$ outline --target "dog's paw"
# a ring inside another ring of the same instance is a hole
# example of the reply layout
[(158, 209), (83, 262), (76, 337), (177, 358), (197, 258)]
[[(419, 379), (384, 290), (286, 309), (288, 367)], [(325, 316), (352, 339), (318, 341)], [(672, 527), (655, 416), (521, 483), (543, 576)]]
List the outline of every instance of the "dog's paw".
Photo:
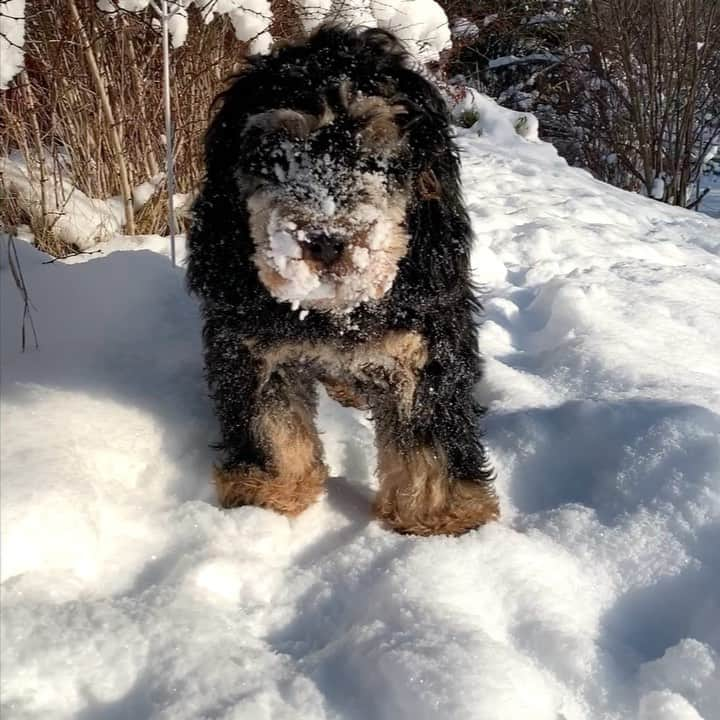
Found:
[(491, 484), (484, 482), (456, 481), (451, 483), (440, 503), (436, 494), (431, 503), (417, 497), (403, 494), (402, 489), (396, 489), (393, 493), (380, 496), (374, 506), (376, 516), (394, 531), (404, 534), (424, 535), (459, 535), (498, 519), (500, 514), (498, 498)]
[(219, 502), (222, 507), (229, 508), (250, 505), (266, 508), (288, 516), (297, 516), (320, 498), (323, 492), (328, 473), (324, 465), (320, 465), (301, 475), (278, 477), (258, 467), (246, 466), (229, 469), (215, 468), (213, 481), (216, 487)]

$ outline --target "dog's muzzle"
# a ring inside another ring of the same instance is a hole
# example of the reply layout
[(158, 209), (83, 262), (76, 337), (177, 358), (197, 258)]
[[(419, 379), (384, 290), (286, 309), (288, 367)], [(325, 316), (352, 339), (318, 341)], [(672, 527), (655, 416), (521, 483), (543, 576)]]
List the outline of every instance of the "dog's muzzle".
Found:
[(346, 243), (345, 239), (336, 234), (328, 233), (321, 231), (312, 231), (307, 234), (307, 240), (302, 246), (302, 250), (303, 258), (317, 262), (330, 267), (341, 257), (346, 247)]
[(398, 263), (407, 251), (408, 237), (405, 225), (407, 196), (399, 191), (396, 195), (381, 193), (352, 205), (327, 202), (314, 205), (287, 198), (284, 194), (262, 190), (248, 197), (251, 235), (255, 246), (252, 258), (258, 270), (258, 277), (274, 298), (300, 308), (345, 313), (362, 303), (380, 300), (391, 288), (397, 273)]

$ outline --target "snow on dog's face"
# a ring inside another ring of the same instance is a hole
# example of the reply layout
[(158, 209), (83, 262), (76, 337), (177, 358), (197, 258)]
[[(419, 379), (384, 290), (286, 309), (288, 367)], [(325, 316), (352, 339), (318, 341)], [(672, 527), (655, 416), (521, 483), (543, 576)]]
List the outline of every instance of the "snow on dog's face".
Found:
[(378, 97), (348, 97), (347, 88), (339, 87), (339, 101), (332, 110), (326, 102), (318, 115), (281, 108), (251, 116), (244, 129), (244, 146), (247, 150), (238, 178), (241, 185), (250, 189), (246, 199), (255, 251), (252, 258), (261, 281), (275, 298), (305, 309), (346, 312), (361, 303), (381, 299), (393, 285), (399, 260), (406, 254), (409, 238), (405, 227), (408, 197), (406, 186), (392, 170), (404, 146), (396, 119), (405, 111)]

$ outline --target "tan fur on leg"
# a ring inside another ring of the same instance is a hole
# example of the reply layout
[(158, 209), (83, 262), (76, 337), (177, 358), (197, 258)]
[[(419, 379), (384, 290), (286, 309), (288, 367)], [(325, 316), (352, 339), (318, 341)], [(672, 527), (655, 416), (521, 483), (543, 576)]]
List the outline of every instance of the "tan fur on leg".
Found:
[(214, 479), (220, 504), (224, 507), (234, 507), (244, 505), (258, 505), (289, 516), (296, 516), (318, 499), (322, 493), (328, 472), (322, 460), (322, 448), (308, 410), (299, 404), (286, 409), (273, 408), (256, 422), (255, 430), (268, 456), (268, 470), (252, 466), (242, 467), (226, 470), (215, 468)]
[(369, 407), (368, 401), (359, 391), (347, 384), (342, 384), (331, 379), (323, 379), (322, 382), (329, 397), (345, 407), (349, 407), (361, 410), (367, 410)]
[(381, 485), (375, 504), (375, 514), (397, 532), (422, 535), (443, 534), (457, 535), (499, 518), (498, 500), (491, 486), (477, 482), (449, 480), (445, 456), (428, 448), (419, 448), (403, 454), (393, 446), (379, 448), (378, 467)]
[(289, 516), (297, 516), (318, 499), (322, 494), (327, 474), (324, 469), (315, 468), (302, 476), (280, 478), (256, 467), (241, 468), (226, 470), (215, 467), (214, 480), (221, 506), (227, 508), (248, 505), (254, 505), (270, 509)]

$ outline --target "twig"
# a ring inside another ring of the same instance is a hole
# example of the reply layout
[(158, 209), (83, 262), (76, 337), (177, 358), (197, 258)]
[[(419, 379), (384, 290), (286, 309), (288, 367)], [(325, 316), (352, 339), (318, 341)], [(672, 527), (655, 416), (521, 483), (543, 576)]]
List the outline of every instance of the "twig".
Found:
[(124, 207), (127, 234), (131, 235), (135, 234), (132, 192), (130, 184), (125, 160), (113, 112), (104, 82), (99, 70), (93, 48), (81, 19), (74, 0), (67, 0), (69, 10), (80, 36), (88, 66), (94, 81), (104, 115), (108, 126), (110, 139), (116, 156)]
[(83, 255), (87, 255), (102, 254), (103, 250), (99, 249), (98, 250), (86, 251), (77, 251), (61, 256), (55, 257), (49, 260), (41, 262), (43, 265), (47, 265), (52, 264), (60, 260), (64, 260), (66, 259)]
[(686, 206), (686, 209), (691, 210), (698, 208), (705, 196), (710, 192), (710, 188), (706, 186), (701, 193), (699, 193), (697, 197), (693, 202)]
[(19, 291), (22, 297), (24, 305), (21, 334), (21, 351), (25, 352), (27, 343), (26, 330), (26, 324), (30, 327), (35, 345), (35, 349), (39, 349), (38, 338), (33, 319), (31, 310), (37, 310), (30, 300), (29, 295), (20, 263), (15, 242), (15, 237), (12, 235), (8, 235), (8, 261), (12, 276)]

